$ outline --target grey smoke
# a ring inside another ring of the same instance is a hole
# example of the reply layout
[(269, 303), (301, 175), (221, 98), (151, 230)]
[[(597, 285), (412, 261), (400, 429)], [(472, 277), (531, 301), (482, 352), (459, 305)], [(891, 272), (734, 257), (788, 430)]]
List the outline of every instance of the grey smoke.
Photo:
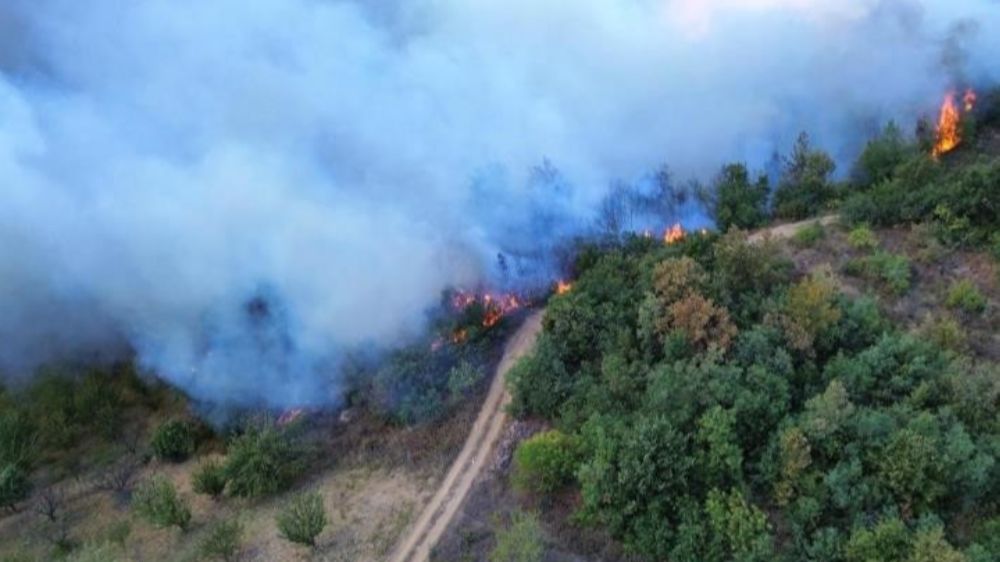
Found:
[(74, 355), (135, 349), (142, 363), (201, 400), (282, 405), (337, 401), (336, 362), (341, 353), (361, 345), (391, 346), (419, 333), (424, 312), (447, 286), (472, 286), (491, 277), (497, 252), (529, 252), (590, 224), (613, 182), (644, 184), (666, 163), (677, 178), (706, 177), (724, 161), (743, 160), (760, 167), (805, 129), (843, 163), (855, 154), (865, 135), (892, 117), (906, 123), (932, 109), (955, 80), (989, 83), (999, 78), (1000, 22), (997, 3), (972, 0), (859, 0), (830, 3), (808, 0), (369, 0), (134, 0), (5, 0), (0, 6), (0, 364), (5, 377), (18, 377), (41, 361)]

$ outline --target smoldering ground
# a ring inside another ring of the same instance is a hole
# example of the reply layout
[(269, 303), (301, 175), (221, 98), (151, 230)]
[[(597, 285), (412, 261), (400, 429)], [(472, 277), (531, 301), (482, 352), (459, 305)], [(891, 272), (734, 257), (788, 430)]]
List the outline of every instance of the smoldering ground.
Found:
[(943, 91), (956, 82), (992, 82), (1000, 34), (995, 1), (865, 0), (831, 3), (806, 0), (480, 0), (364, 2), (360, 0), (141, 0), (137, 1), (7, 0), (0, 7), (0, 364), (8, 378), (25, 373), (41, 361), (97, 351), (135, 350), (143, 364), (202, 400), (280, 405), (336, 401), (335, 366), (340, 353), (360, 345), (391, 345), (420, 331), (424, 311), (448, 286), (470, 286), (491, 278), (497, 253), (527, 254), (590, 227), (609, 187), (620, 181), (645, 185), (665, 163), (677, 177), (705, 177), (726, 160), (743, 160), (759, 167), (803, 130), (842, 161), (848, 161), (868, 134), (892, 117), (906, 123), (935, 105)]

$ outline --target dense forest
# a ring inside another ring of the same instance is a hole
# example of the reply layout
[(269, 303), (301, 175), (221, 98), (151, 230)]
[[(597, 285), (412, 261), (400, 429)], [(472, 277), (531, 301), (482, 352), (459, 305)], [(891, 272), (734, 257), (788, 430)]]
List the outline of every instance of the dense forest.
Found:
[[(975, 116), (964, 116), (965, 147), (950, 154), (932, 155), (933, 132), (910, 138), (892, 124), (869, 143), (846, 181), (835, 182), (833, 160), (801, 137), (777, 181), (753, 177), (741, 163), (724, 166), (708, 193), (722, 234), (691, 234), (671, 245), (637, 235), (591, 244), (578, 255), (573, 289), (550, 299), (536, 352), (511, 372), (512, 411), (517, 417), (546, 420), (551, 427), (522, 443), (515, 455), (514, 486), (532, 498), (570, 497), (576, 525), (604, 529), (642, 559), (681, 561), (1000, 561), (1000, 365), (996, 364), (995, 313), (977, 283), (957, 273), (936, 308), (949, 311), (912, 326), (902, 311), (914, 286), (929, 287), (921, 271), (946, 271), (946, 255), (992, 255), (994, 276), (984, 284), (996, 288), (996, 260), (1000, 260), (1000, 153), (997, 149), (997, 106), (995, 93)], [(775, 219), (798, 219), (839, 211), (840, 226), (804, 226), (787, 244), (746, 233)], [(985, 321), (983, 346), (968, 346), (962, 328)], [(896, 232), (923, 250), (911, 256), (888, 248)], [(842, 242), (811, 253), (824, 259), (799, 261), (791, 257), (834, 236)]]

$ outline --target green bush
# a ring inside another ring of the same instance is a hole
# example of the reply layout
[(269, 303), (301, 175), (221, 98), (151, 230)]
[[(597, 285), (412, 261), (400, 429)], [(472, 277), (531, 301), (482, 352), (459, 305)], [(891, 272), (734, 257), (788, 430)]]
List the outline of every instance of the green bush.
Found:
[(544, 535), (538, 515), (517, 511), (512, 514), (510, 524), (496, 532), (496, 544), (489, 556), (490, 562), (542, 562), (544, 555)]
[(981, 313), (986, 309), (987, 303), (987, 299), (971, 281), (967, 280), (961, 280), (952, 284), (948, 291), (945, 304), (950, 308), (956, 308), (964, 311), (968, 313)]
[(266, 422), (247, 426), (246, 431), (231, 442), (224, 467), (224, 475), (229, 484), (229, 494), (239, 497), (258, 497), (276, 493), (287, 489), (302, 470), (302, 453), (285, 432)]
[(835, 169), (835, 163), (825, 152), (811, 148), (808, 135), (803, 133), (798, 139), (791, 155), (785, 163), (782, 175), (774, 195), (774, 212), (777, 217), (789, 219), (802, 219), (816, 214), (835, 197), (836, 190), (829, 180)]
[(132, 502), (136, 513), (151, 523), (159, 527), (178, 526), (182, 531), (187, 529), (191, 520), (191, 512), (186, 501), (180, 498), (175, 487), (171, 481), (161, 476), (156, 476), (144, 482), (138, 487), (133, 495)]
[(108, 543), (91, 543), (85, 545), (80, 549), (64, 559), (64, 562), (118, 562), (123, 559), (119, 557), (115, 550), (115, 545)]
[(35, 428), (28, 416), (14, 410), (0, 413), (0, 465), (12, 464), (22, 467), (28, 467), (34, 458), (37, 440)]
[(848, 242), (853, 248), (861, 250), (873, 250), (877, 248), (879, 244), (878, 239), (872, 229), (866, 225), (859, 225), (851, 230), (848, 234)]
[(229, 562), (237, 559), (243, 532), (243, 525), (237, 520), (233, 519), (219, 522), (213, 525), (199, 544), (198, 550), (201, 557), (208, 560), (221, 560)]
[(910, 261), (906, 256), (893, 254), (887, 252), (877, 251), (874, 255), (853, 259), (847, 263), (846, 270), (849, 274), (861, 277), (880, 284), (892, 293), (898, 295), (904, 294), (910, 289), (912, 272)]
[(315, 546), (315, 540), (327, 524), (327, 518), (322, 498), (318, 493), (310, 493), (300, 495), (294, 498), (282, 513), (278, 515), (276, 519), (278, 528), (282, 536), (289, 541), (310, 546)]
[(12, 509), (20, 502), (26, 499), (31, 491), (31, 485), (26, 471), (19, 464), (9, 463), (0, 468), (0, 507)]
[(901, 130), (894, 122), (890, 122), (877, 137), (869, 141), (859, 158), (852, 173), (854, 185), (863, 189), (880, 182), (891, 179), (900, 165), (914, 152), (914, 147), (904, 139)]
[(123, 519), (114, 523), (106, 530), (105, 535), (110, 543), (117, 545), (120, 548), (124, 549), (129, 536), (131, 535), (132, 525), (128, 519)]
[(208, 460), (199, 465), (192, 476), (192, 487), (196, 493), (208, 495), (214, 498), (221, 496), (227, 483), (225, 467), (219, 462), (215, 460)]
[(514, 454), (514, 470), (513, 479), (515, 486), (522, 490), (544, 494), (554, 492), (572, 480), (578, 461), (578, 445), (573, 438), (557, 430), (552, 430), (535, 435), (520, 444)]
[(791, 241), (797, 246), (805, 248), (814, 246), (825, 237), (826, 232), (824, 226), (819, 221), (799, 228), (794, 234)]
[(180, 462), (185, 460), (193, 454), (196, 447), (196, 433), (192, 423), (185, 420), (170, 420), (160, 425), (154, 432), (151, 443), (154, 454), (160, 459), (175, 462)]
[(965, 331), (956, 319), (950, 316), (933, 316), (928, 314), (917, 330), (918, 335), (928, 341), (942, 349), (958, 352), (964, 352), (968, 346), (967, 341), (968, 337)]
[(716, 223), (721, 232), (725, 232), (732, 228), (751, 229), (759, 227), (768, 220), (767, 205), (769, 190), (767, 176), (762, 174), (752, 181), (749, 172), (744, 164), (731, 164), (724, 166), (715, 180), (708, 195), (709, 205)]
[(483, 377), (482, 371), (466, 361), (463, 361), (448, 371), (448, 384), (447, 384), (449, 404), (453, 407), (457, 405), (467, 398), (474, 388), (482, 381)]

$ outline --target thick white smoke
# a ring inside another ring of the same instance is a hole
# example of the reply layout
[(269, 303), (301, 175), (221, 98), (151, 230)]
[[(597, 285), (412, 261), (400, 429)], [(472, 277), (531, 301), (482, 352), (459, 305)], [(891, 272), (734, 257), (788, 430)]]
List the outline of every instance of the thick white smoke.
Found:
[(399, 341), (420, 328), (422, 313), (448, 285), (470, 285), (487, 275), (497, 251), (538, 242), (588, 223), (612, 180), (635, 180), (666, 163), (679, 176), (703, 176), (725, 161), (739, 159), (759, 166), (803, 129), (841, 159), (849, 158), (869, 131), (891, 117), (906, 121), (931, 108), (954, 80), (995, 81), (1000, 50), (998, 4), (981, 0), (738, 0), (254, 0), (3, 0), (0, 17), (0, 369), (14, 377), (41, 361), (75, 353), (135, 349), (143, 363), (201, 399), (277, 405), (337, 400), (331, 377), (339, 353), (356, 345)]

